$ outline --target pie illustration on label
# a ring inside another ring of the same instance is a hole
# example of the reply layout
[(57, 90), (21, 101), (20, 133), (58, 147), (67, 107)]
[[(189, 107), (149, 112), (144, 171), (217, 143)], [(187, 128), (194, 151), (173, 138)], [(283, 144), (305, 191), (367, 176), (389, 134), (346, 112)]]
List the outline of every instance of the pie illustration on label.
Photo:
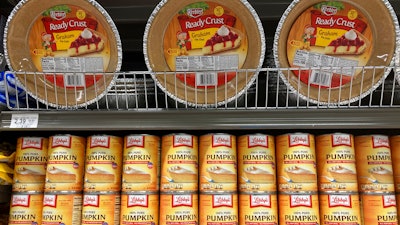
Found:
[(357, 55), (361, 54), (366, 50), (368, 46), (368, 42), (365, 37), (355, 30), (354, 31), (353, 29), (348, 31), (338, 39), (332, 41), (329, 45), (325, 47), (325, 54), (336, 55)]
[(307, 169), (297, 166), (293, 166), (285, 169), (285, 171), (291, 180), (292, 182), (309, 183), (315, 182), (317, 181), (316, 174), (313, 172)]
[(100, 51), (103, 50), (105, 41), (99, 36), (101, 35), (97, 34), (96, 33), (96, 32), (88, 28), (85, 28), (77, 39), (72, 42), (68, 50), (67, 51), (69, 56), (77, 56)]
[(45, 173), (43, 173), (40, 171), (35, 170), (30, 168), (23, 167), (19, 167), (16, 172), (15, 176), (15, 180), (22, 183), (44, 183), (45, 181)]
[(53, 167), (48, 167), (46, 177), (46, 182), (57, 183), (75, 183), (76, 181), (76, 176), (75, 174), (65, 170), (52, 166)]
[(214, 35), (214, 36), (207, 40), (205, 45), (202, 49), (202, 53), (205, 55), (208, 55), (220, 52), (229, 50), (234, 49), (239, 47), (241, 43), (241, 39), (240, 35), (231, 28), (227, 26), (223, 25), (217, 31)]
[(264, 170), (260, 168), (254, 166), (250, 166), (244, 169), (246, 176), (250, 182), (257, 183), (270, 183), (275, 182), (275, 176), (270, 171)]
[(386, 168), (379, 166), (377, 167), (376, 167), (369, 169), (369, 173), (380, 183), (393, 183), (393, 172), (390, 170)]
[(115, 175), (107, 171), (102, 170), (98, 168), (91, 166), (89, 166), (86, 171), (85, 180), (86, 182), (93, 183), (114, 183), (115, 179)]
[(125, 166), (127, 167), (124, 167), (123, 178), (123, 182), (130, 183), (150, 183), (151, 181), (151, 175), (148, 173), (144, 171), (133, 168), (129, 166)]
[(189, 183), (193, 183), (198, 181), (198, 177), (197, 173), (191, 170), (184, 168), (180, 166), (173, 166), (168, 168), (168, 171), (170, 175), (174, 182)]
[(353, 183), (357, 182), (357, 179), (356, 172), (352, 170), (347, 168), (340, 165), (338, 165), (328, 168), (328, 172), (330, 172), (331, 176), (338, 182), (349, 183)]
[(237, 175), (236, 173), (232, 171), (219, 166), (214, 166), (207, 168), (207, 170), (211, 178), (214, 182), (221, 183), (233, 183), (237, 182)]

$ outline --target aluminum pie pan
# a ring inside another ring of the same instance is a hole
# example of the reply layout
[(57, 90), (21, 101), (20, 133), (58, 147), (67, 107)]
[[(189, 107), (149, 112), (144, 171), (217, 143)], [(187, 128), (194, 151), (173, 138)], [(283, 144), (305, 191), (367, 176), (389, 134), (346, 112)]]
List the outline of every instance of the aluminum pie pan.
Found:
[[(184, 5), (180, 6), (170, 6), (175, 3), (174, 0), (163, 0), (156, 6), (148, 20), (145, 29), (143, 44), (143, 51), (145, 59), (145, 63), (151, 75), (158, 87), (170, 97), (174, 101), (193, 107), (200, 107), (221, 106), (233, 101), (243, 95), (252, 85), (256, 79), (264, 61), (266, 49), (266, 39), (264, 35), (264, 29), (255, 9), (245, 0), (238, 0), (233, 3), (239, 6), (240, 9), (234, 9), (237, 10), (245, 9), (251, 21), (249, 25), (253, 25), (254, 27), (253, 32), (257, 33), (256, 38), (258, 53), (256, 57), (247, 55), (246, 61), (249, 61), (249, 58), (257, 58), (256, 65), (252, 66), (244, 65), (245, 68), (240, 68), (237, 72), (241, 73), (236, 76), (237, 77), (243, 76), (247, 83), (240, 87), (232, 82), (230, 83), (230, 87), (236, 89), (235, 94), (221, 98), (221, 92), (225, 95), (229, 88), (226, 83), (224, 87), (217, 90), (210, 88), (204, 90), (197, 88), (191, 88), (176, 79), (170, 87), (163, 85), (168, 82), (160, 80), (162, 76), (166, 77), (168, 76), (173, 77), (177, 71), (173, 71), (169, 68), (164, 59), (160, 62), (154, 63), (154, 59), (152, 59), (154, 53), (147, 48), (157, 43), (148, 39), (151, 35), (154, 28), (154, 32), (163, 37), (164, 37), (164, 33), (160, 34), (160, 30), (152, 27), (156, 26), (162, 28), (161, 30), (164, 30), (166, 26), (166, 22), (170, 22), (174, 13), (168, 13), (168, 18), (162, 21), (163, 25), (155, 24), (158, 20), (157, 17), (161, 12), (162, 14), (165, 7), (174, 8), (175, 12), (176, 12), (188, 4), (198, 2), (198, 0), (193, 0), (185, 1)], [(241, 19), (243, 19), (243, 11), (236, 11), (236, 15)], [(227, 3), (222, 0), (213, 0), (209, 2), (213, 2), (219, 3), (223, 5)], [(206, 101), (199, 100), (198, 95), (207, 97)], [(174, 94), (177, 86), (179, 86), (178, 90), (182, 93)], [(195, 96), (188, 100), (188, 94)], [(208, 96), (214, 96), (214, 98), (209, 101), (210, 97)], [(250, 40), (254, 46), (255, 40)], [(157, 68), (154, 66), (163, 64)], [(158, 52), (158, 53), (162, 55), (162, 51)], [(175, 89), (174, 92), (170, 89)], [(236, 78), (232, 81), (238, 80)]]
[[(17, 83), (23, 87), (29, 95), (39, 102), (50, 107), (65, 109), (80, 108), (87, 106), (96, 102), (106, 94), (116, 82), (117, 76), (116, 72), (120, 71), (122, 62), (122, 45), (118, 30), (112, 19), (106, 11), (100, 4), (93, 0), (70, 0), (72, 1), (60, 0), (48, 1), (44, 2), (39, 0), (21, 0), (14, 8), (8, 18), (4, 32), (4, 38), (3, 42), (5, 53), (6, 61), (10, 69), (16, 73)], [(85, 97), (79, 99), (73, 98), (77, 96), (76, 90), (68, 90), (67, 88), (57, 87), (45, 80), (44, 74), (36, 68), (30, 60), (28, 41), (28, 34), (33, 23), (27, 24), (21, 28), (25, 35), (22, 39), (21, 50), (26, 55), (15, 57), (14, 51), (12, 47), (8, 47), (9, 44), (15, 42), (8, 40), (8, 37), (14, 37), (12, 23), (22, 17), (26, 17), (32, 21), (45, 10), (57, 5), (64, 5), (62, 4), (73, 5), (79, 7), (88, 7), (84, 9), (97, 16), (96, 17), (98, 23), (102, 25), (107, 32), (107, 38), (109, 42), (110, 53), (110, 61), (101, 77), (92, 87), (85, 88), (79, 93)], [(26, 6), (36, 6), (35, 10), (32, 10)], [(72, 96), (73, 101), (68, 101), (68, 96)], [(55, 89), (52, 91), (47, 91), (49, 87)], [(55, 99), (48, 99), (53, 94)], [(41, 88), (37, 85), (43, 85)], [(102, 82), (103, 84), (95, 85)]]
[[(321, 0), (306, 1), (302, 0), (294, 0), (285, 11), (280, 20), (274, 37), (273, 52), (275, 63), (279, 70), (279, 76), (283, 81), (294, 93), (307, 102), (319, 105), (339, 105), (350, 104), (359, 100), (372, 93), (375, 89), (379, 87), (390, 73), (392, 68), (399, 60), (395, 53), (400, 51), (399, 38), (399, 25), (397, 17), (389, 1), (385, 0), (376, 0), (371, 4), (365, 5), (365, 2), (360, 0), (350, 1), (346, 0), (342, 2), (357, 6), (368, 14), (364, 13), (368, 17), (368, 21), (372, 28), (373, 35), (382, 36), (377, 30), (377, 27), (384, 29), (388, 27), (392, 27), (393, 33), (390, 35), (393, 40), (392, 46), (387, 47), (386, 52), (382, 53), (391, 59), (386, 61), (385, 64), (377, 64), (375, 61), (373, 65), (369, 64), (372, 58), (378, 56), (378, 54), (372, 55), (366, 66), (360, 66), (360, 71), (364, 68), (374, 73), (374, 69), (383, 70), (379, 75), (374, 74), (371, 80), (376, 80), (374, 84), (370, 86), (358, 83), (355, 85), (361, 85), (362, 89), (358, 90), (354, 88), (355, 82), (350, 82), (350, 85), (344, 85), (334, 89), (328, 89), (325, 91), (320, 88), (311, 86), (307, 84), (301, 84), (300, 79), (295, 76), (292, 71), (285, 73), (284, 72), (292, 69), (287, 61), (286, 48), (287, 35), (290, 31), (285, 31), (283, 27), (291, 27), (296, 20), (297, 17), (303, 13), (303, 11), (318, 3), (325, 2)], [(380, 7), (387, 11), (387, 15), (379, 12), (379, 16), (385, 15), (384, 21), (377, 25), (376, 18), (378, 14), (371, 15), (365, 7), (373, 8), (369, 11), (373, 11)], [(346, 91), (350, 91), (351, 96), (343, 94)], [(314, 96), (310, 95), (310, 91), (318, 93)], [(323, 66), (311, 69), (321, 69)], [(324, 99), (320, 100), (323, 93)], [(379, 38), (374, 38), (375, 42)], [(309, 68), (301, 68), (305, 70)], [(305, 90), (301, 90), (302, 86)], [(365, 78), (363, 73), (362, 78)], [(379, 76), (379, 79), (374, 78)], [(381, 32), (386, 34), (388, 32)]]

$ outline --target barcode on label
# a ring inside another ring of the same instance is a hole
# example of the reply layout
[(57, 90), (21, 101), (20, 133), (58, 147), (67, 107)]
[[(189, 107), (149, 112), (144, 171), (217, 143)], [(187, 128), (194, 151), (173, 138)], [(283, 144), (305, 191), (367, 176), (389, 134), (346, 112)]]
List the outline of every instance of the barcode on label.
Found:
[(68, 87), (81, 87), (85, 86), (85, 83), (84, 74), (65, 74), (64, 77), (65, 86)]
[(320, 71), (314, 71), (311, 73), (310, 82), (311, 84), (315, 84), (323, 86), (330, 86), (331, 84), (332, 77), (332, 73), (328, 72)]
[(217, 85), (217, 74), (215, 73), (197, 73), (196, 76), (196, 85), (199, 86), (213, 86)]

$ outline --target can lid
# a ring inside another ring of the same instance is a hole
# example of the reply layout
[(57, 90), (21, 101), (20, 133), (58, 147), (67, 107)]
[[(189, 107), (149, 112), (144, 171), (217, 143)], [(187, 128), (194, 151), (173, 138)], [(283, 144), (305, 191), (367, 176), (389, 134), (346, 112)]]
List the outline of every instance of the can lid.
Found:
[(82, 191), (45, 191), (44, 194), (47, 195), (81, 195), (82, 193)]
[(118, 191), (84, 191), (83, 194), (86, 195), (116, 195), (118, 194), (119, 196), (120, 192)]
[(161, 190), (160, 195), (183, 195), (194, 194), (196, 195), (200, 192), (196, 191), (162, 191)]
[(239, 192), (239, 195), (275, 195), (278, 193), (275, 191), (243, 191)]
[(159, 192), (157, 191), (122, 191), (121, 194), (124, 195), (159, 195)]
[(280, 195), (318, 195), (318, 191), (282, 191), (278, 192), (279, 194)]

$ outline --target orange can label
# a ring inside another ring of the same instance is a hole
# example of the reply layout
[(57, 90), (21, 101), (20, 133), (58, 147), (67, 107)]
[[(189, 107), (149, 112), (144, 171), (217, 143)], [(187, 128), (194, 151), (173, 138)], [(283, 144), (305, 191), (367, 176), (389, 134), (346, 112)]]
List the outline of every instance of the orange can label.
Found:
[(360, 200), (358, 194), (320, 194), (319, 197), (320, 212), (321, 224), (334, 225), (340, 224), (343, 225), (357, 225), (361, 224)]
[(302, 133), (295, 133), (293, 134), (281, 135), (276, 138), (276, 149), (278, 184), (279, 185), (278, 190), (286, 192), (289, 191), (317, 191), (317, 175), (315, 151), (314, 135)]
[(398, 223), (397, 213), (396, 196), (393, 194), (373, 195), (361, 194), (362, 211), (363, 219), (364, 219), (363, 224), (366, 225), (397, 225)]
[(274, 137), (267, 135), (257, 134), (255, 135), (246, 135), (238, 137), (238, 172), (239, 190), (242, 191), (276, 191), (276, 174), (275, 151)]
[(90, 225), (97, 224), (102, 225), (106, 224), (111, 225), (119, 225), (120, 213), (120, 205), (121, 201), (120, 194), (114, 194), (110, 193), (106, 194), (96, 193), (85, 193), (83, 196), (82, 222), (82, 225)]
[(400, 165), (400, 136), (391, 136), (390, 139), (391, 154), (393, 167), (393, 175), (394, 179), (395, 189), (396, 192), (400, 192), (400, 166), (394, 166), (396, 165)]
[(113, 136), (104, 135), (100, 136), (93, 136), (89, 137), (87, 142), (86, 159), (84, 182), (84, 191), (119, 191), (121, 188), (122, 155), (122, 148), (123, 142), (122, 138)]
[(316, 225), (320, 224), (319, 209), (318, 194), (279, 194), (279, 225)]
[(45, 182), (46, 168), (47, 159), (48, 139), (40, 137), (22, 137), (17, 139), (15, 162), (13, 180), (13, 191), (43, 191)]
[(356, 168), (356, 161), (355, 157), (354, 140), (353, 135), (338, 133), (333, 134), (329, 134), (316, 137), (316, 147), (317, 163), (319, 190), (322, 191), (338, 191), (357, 192), (358, 188)]
[(217, 225), (215, 224), (224, 225), (237, 225), (239, 221), (238, 218), (238, 194), (200, 194), (200, 206), (201, 204), (200, 213), (200, 224), (205, 225)]
[(359, 188), (361, 192), (370, 191), (378, 191), (393, 192), (394, 190), (393, 170), (392, 166), (391, 151), (388, 136), (382, 135), (369, 135), (365, 136), (359, 136), (355, 137), (355, 144), (357, 167), (357, 174), (358, 178)]
[(199, 212), (198, 211), (198, 194), (178, 194), (160, 194), (160, 214), (159, 225), (181, 225), (186, 224), (195, 225), (199, 224), (198, 219)]
[(158, 191), (159, 187), (159, 161), (160, 139), (159, 137), (150, 135), (129, 135), (124, 138), (123, 162), (122, 185), (122, 191)]
[(239, 224), (246, 225), (276, 225), (278, 222), (278, 211), (277, 194), (239, 194)]
[(161, 191), (198, 191), (198, 139), (196, 136), (183, 134), (166, 135), (162, 137), (161, 162)]
[(236, 137), (228, 134), (212, 134), (210, 135), (204, 135), (200, 137), (200, 145), (199, 154), (200, 158), (199, 162), (200, 166), (200, 192), (215, 191), (237, 191), (237, 166), (236, 143)]
[(42, 221), (42, 225), (55, 225), (64, 224), (79, 225), (81, 224), (82, 202), (82, 194), (53, 194), (47, 193), (44, 195), (43, 204)]
[(53, 136), (49, 138), (49, 144), (47, 165), (46, 178), (45, 191), (81, 191), (83, 186), (83, 175), (85, 160), (85, 155), (86, 139), (82, 137), (67, 135), (59, 135), (57, 136)]
[(121, 194), (121, 213), (120, 218), (121, 224), (126, 225), (153, 225), (158, 224), (159, 212), (159, 194)]
[(42, 220), (43, 193), (38, 194), (13, 193), (10, 204), (9, 225), (40, 225)]

